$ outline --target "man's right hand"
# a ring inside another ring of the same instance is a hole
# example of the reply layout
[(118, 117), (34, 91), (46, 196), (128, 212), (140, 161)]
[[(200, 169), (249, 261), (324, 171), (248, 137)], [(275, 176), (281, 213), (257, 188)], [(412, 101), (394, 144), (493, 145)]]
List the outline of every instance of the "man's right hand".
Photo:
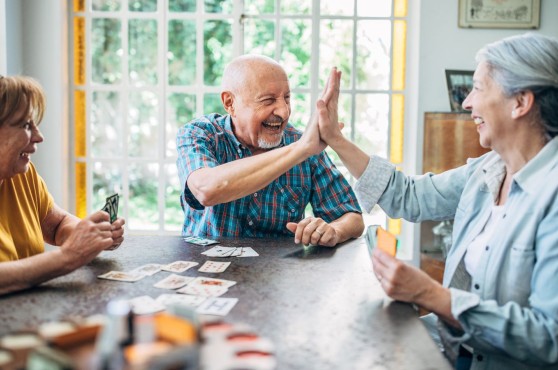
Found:
[(101, 211), (97, 211), (79, 222), (73, 231), (64, 243), (60, 247), (63, 255), (67, 259), (68, 267), (73, 270), (91, 261), (102, 251), (114, 244), (112, 236), (112, 227), (110, 223), (109, 215), (105, 212)]

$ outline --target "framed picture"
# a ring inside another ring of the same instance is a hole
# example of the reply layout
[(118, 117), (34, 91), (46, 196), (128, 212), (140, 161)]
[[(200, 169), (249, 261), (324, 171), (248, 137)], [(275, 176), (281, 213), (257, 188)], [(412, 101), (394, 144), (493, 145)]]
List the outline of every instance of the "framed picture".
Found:
[(446, 80), (450, 104), (451, 110), (453, 112), (462, 112), (466, 111), (462, 107), (463, 102), (473, 87), (473, 77), (474, 71), (460, 70), (445, 70)]
[(539, 28), (540, 20), (540, 0), (459, 0), (459, 27), (464, 28), (480, 28), (535, 29)]

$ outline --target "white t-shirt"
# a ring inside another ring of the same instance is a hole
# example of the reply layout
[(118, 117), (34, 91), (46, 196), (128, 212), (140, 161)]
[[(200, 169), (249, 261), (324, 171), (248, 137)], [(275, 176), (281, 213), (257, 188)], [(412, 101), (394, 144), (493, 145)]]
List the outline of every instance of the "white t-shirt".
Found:
[(479, 262), (481, 256), (493, 234), (499, 220), (501, 220), (504, 209), (504, 205), (493, 205), (491, 213), (484, 227), (478, 236), (474, 238), (468, 247), (464, 258), (465, 268), (470, 275), (473, 275)]

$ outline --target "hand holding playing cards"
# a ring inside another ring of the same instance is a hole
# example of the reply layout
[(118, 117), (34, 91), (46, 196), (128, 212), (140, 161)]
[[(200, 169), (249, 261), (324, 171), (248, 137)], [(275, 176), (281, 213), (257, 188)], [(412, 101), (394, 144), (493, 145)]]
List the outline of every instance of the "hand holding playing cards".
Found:
[(449, 291), (423, 271), (404, 262), (399, 260), (378, 248), (375, 248), (372, 254), (372, 262), (375, 275), (384, 290), (388, 296), (396, 300), (413, 303), (428, 310), (436, 313), (443, 319), (450, 324), (459, 327), (459, 323), (454, 319), (451, 313), (451, 297)]
[(113, 243), (110, 247), (106, 248), (109, 250), (112, 250), (116, 249), (120, 246), (124, 239), (123, 234), (124, 236), (124, 232), (123, 225), (125, 224), (125, 220), (122, 218), (118, 218), (112, 223), (111, 228)]
[(98, 211), (89, 216), (78, 223), (73, 231), (61, 246), (60, 250), (62, 254), (67, 260), (66, 266), (73, 270), (91, 261), (102, 251), (108, 248), (114, 244), (112, 225), (110, 224), (108, 214), (102, 211)]
[(340, 239), (336, 229), (322, 219), (313, 217), (308, 217), (298, 223), (290, 222), (286, 225), (287, 229), (295, 234), (295, 243), (301, 243), (305, 245), (310, 245), (308, 244), (327, 246), (333, 247), (339, 243)]

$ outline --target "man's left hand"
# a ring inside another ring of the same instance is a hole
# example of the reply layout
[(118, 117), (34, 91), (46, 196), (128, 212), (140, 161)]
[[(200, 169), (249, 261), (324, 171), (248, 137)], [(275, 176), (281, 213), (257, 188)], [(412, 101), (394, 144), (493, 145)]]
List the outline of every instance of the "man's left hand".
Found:
[(287, 229), (295, 234), (295, 243), (301, 243), (308, 246), (309, 244), (333, 247), (339, 243), (339, 236), (335, 228), (320, 218), (309, 217), (302, 220), (298, 223), (290, 222), (286, 225)]

